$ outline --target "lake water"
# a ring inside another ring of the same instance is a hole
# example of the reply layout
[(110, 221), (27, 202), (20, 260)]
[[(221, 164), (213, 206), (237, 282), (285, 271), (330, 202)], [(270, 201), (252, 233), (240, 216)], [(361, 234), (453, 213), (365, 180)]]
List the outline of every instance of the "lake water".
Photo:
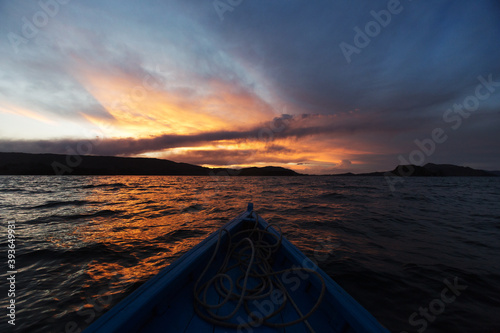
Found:
[[(500, 178), (408, 178), (392, 192), (383, 178), (344, 177), (247, 177), (217, 178), (212, 177), (134, 176), (1, 176), (0, 181), (1, 256), (4, 263), (0, 279), (7, 280), (8, 224), (15, 224), (16, 237), (15, 280), (16, 327), (9, 325), (6, 311), (0, 321), (0, 332), (61, 332), (82, 330), (139, 286), (211, 233), (244, 210), (248, 201), (254, 202), (255, 210), (267, 221), (280, 224), (284, 235), (308, 256), (318, 258), (318, 265), (392, 332), (500, 332)], [(8, 305), (8, 283), (2, 283), (0, 306), (5, 309)]]

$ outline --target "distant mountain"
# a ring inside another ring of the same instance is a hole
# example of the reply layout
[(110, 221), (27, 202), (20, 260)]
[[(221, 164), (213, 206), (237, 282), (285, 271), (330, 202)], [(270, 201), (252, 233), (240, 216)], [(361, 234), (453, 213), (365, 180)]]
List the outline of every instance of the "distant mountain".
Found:
[(468, 167), (463, 167), (454, 165), (444, 164), (436, 164), (428, 163), (423, 167), (438, 176), (448, 176), (446, 177), (455, 176), (480, 176), (478, 177), (487, 176), (497, 176), (490, 172), (482, 170), (475, 169)]
[(410, 176), (443, 177), (485, 177), (498, 176), (495, 174), (487, 171), (474, 169), (469, 167), (465, 167), (447, 164), (438, 164), (428, 163), (422, 167), (413, 165), (405, 166), (399, 166), (391, 172), (396, 175), (403, 176)]
[(135, 158), (104, 156), (77, 156), (54, 154), (1, 153), (0, 154), (0, 175), (210, 175), (222, 171), (226, 174), (238, 176), (294, 176), (299, 174), (289, 169), (278, 167), (272, 167), (233, 169), (213, 169), (186, 163), (179, 163), (168, 160), (151, 158)]
[[(152, 158), (136, 158), (105, 156), (78, 156), (55, 154), (0, 153), (0, 175), (206, 175), (256, 176), (297, 176), (301, 174), (289, 169), (271, 166), (263, 167), (254, 167), (238, 169), (208, 168), (186, 163), (179, 163), (168, 160)], [(400, 165), (391, 171), (356, 174), (350, 173), (338, 174), (333, 176), (353, 176), (378, 177), (390, 174), (401, 176), (434, 177), (455, 177), (459, 176), (470, 177), (485, 177), (500, 176), (500, 171), (487, 171), (447, 164), (435, 164), (429, 163), (423, 166), (409, 165)]]
[(344, 177), (357, 176), (360, 174), (355, 174), (351, 172), (347, 172), (349, 173), (336, 174), (328, 175), (329, 176), (337, 176)]
[(413, 165), (399, 165), (393, 170), (389, 172), (397, 176), (401, 176), (408, 177), (406, 176), (420, 177), (424, 177), (437, 176), (434, 171), (429, 170), (425, 167)]
[(429, 163), (423, 166), (409, 165), (398, 165), (394, 170), (385, 172), (377, 172), (357, 174), (348, 173), (346, 174), (338, 174), (333, 176), (355, 176), (376, 177), (389, 175), (391, 174), (396, 176), (411, 177), (491, 177), (500, 176), (500, 171), (488, 171), (473, 169), (469, 167), (465, 167), (447, 164), (437, 164)]
[(388, 172), (397, 176), (428, 177), (493, 177), (498, 175), (492, 172), (481, 170), (474, 169), (469, 167), (465, 167), (448, 164), (437, 164), (429, 163), (423, 166), (409, 165), (400, 165), (393, 170)]
[(296, 176), (301, 175), (296, 172), (292, 170), (280, 167), (276, 167), (271, 166), (267, 167), (263, 167), (259, 168), (257, 167), (253, 167), (241, 169), (237, 175), (240, 176)]
[(0, 153), (0, 174), (9, 175), (55, 175), (60, 174), (83, 175), (161, 175), (165, 174), (174, 175), (207, 175), (210, 169), (185, 163), (177, 163), (172, 161), (150, 158), (131, 158), (104, 156), (77, 156), (53, 154)]

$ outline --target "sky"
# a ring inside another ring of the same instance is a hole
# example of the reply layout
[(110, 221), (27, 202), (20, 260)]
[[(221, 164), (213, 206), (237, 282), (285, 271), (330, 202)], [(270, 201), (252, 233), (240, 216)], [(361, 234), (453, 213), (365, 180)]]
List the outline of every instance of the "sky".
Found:
[(309, 174), (329, 174), (391, 170), (399, 164), (447, 163), (489, 170), (500, 169), (500, 1), (422, 0), (364, 0), (298, 1), (290, 0), (140, 1), (116, 0), (102, 1), (62, 0), (16, 1), (0, 0), (0, 152), (14, 152), (155, 157), (213, 167), (281, 166)]

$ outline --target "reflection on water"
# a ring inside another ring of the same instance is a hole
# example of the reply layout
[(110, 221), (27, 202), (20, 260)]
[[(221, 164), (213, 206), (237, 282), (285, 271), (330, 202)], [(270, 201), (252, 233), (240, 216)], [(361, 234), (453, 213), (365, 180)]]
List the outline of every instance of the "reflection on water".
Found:
[[(19, 292), (16, 297), (18, 331), (41, 332), (64, 331), (67, 324), (83, 329), (144, 282), (243, 210), (249, 201), (253, 201), (257, 211), (267, 220), (281, 225), (285, 236), (311, 257), (320, 258), (319, 265), (391, 330), (416, 330), (408, 324), (408, 316), (437, 296), (444, 278), (459, 276), (472, 286), (466, 294), (434, 323), (426, 332), (439, 332), (453, 322), (453, 327), (472, 328), (471, 320), (483, 322), (491, 330), (495, 317), (489, 309), (499, 308), (499, 301), (487, 296), (499, 292), (500, 267), (496, 264), (500, 237), (500, 182), (495, 179), (407, 179), (399, 192), (390, 193), (383, 178), (291, 177), (237, 177), (233, 178), (112, 176), (94, 177), (0, 177), (0, 215), (3, 233), (6, 220), (15, 220), (18, 234), (17, 264)], [(3, 320), (0, 330), (5, 331), (8, 325)], [(476, 312), (474, 304), (482, 304)], [(7, 305), (2, 297), (1, 306)]]

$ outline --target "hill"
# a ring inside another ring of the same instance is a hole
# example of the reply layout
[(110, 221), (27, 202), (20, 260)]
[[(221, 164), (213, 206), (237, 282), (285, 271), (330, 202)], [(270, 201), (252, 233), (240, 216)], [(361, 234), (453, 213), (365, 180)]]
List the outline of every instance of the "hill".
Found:
[(292, 170), (280, 167), (277, 167), (269, 166), (267, 167), (263, 167), (259, 168), (257, 167), (253, 167), (241, 169), (239, 173), (237, 174), (240, 176), (295, 176), (299, 175), (298, 173)]
[(291, 170), (279, 167), (267, 167), (257, 168), (257, 167), (238, 169), (213, 169), (186, 163), (179, 163), (168, 160), (152, 158), (136, 158), (105, 156), (75, 156), (55, 154), (0, 153), (0, 175), (206, 175), (204, 176), (220, 171), (229, 171), (226, 174), (240, 176), (293, 176), (299, 174)]
[(465, 167), (448, 164), (437, 164), (429, 163), (423, 166), (411, 165), (398, 165), (394, 170), (383, 172), (376, 172), (356, 174), (351, 173), (335, 174), (331, 176), (351, 176), (374, 177), (378, 177), (390, 175), (408, 177), (491, 177), (500, 176), (500, 171), (487, 171), (474, 169), (469, 167)]
[(411, 165), (404, 166), (400, 165), (390, 172), (391, 173), (398, 176), (406, 176), (429, 177), (488, 177), (497, 176), (495, 173), (482, 170), (479, 170), (468, 167), (465, 167), (448, 164), (438, 164), (428, 163), (423, 166), (419, 166)]
[[(289, 169), (271, 166), (261, 167), (252, 167), (239, 169), (211, 168), (185, 163), (178, 163), (170, 160), (151, 158), (139, 158), (104, 156), (76, 156), (56, 154), (0, 153), (0, 175), (205, 175), (211, 175), (219, 173), (237, 176), (297, 176), (301, 174)], [(397, 176), (428, 177), (491, 177), (500, 176), (500, 171), (487, 171), (448, 164), (437, 164), (429, 163), (423, 166), (409, 165), (400, 165), (391, 171), (383, 172), (375, 172), (359, 174), (348, 173), (333, 175), (337, 176), (353, 176), (378, 177), (390, 174)]]

